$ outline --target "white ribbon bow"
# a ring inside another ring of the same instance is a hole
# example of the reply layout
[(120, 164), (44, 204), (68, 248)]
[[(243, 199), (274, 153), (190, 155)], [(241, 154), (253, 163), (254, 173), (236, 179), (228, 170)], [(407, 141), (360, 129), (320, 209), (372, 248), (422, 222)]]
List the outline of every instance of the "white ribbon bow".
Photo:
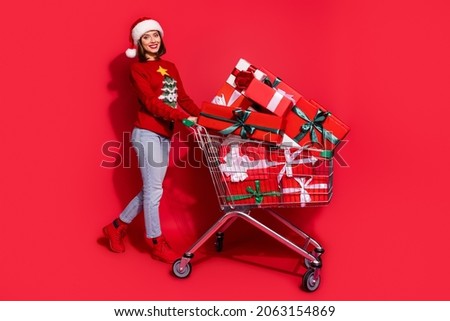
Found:
[(285, 91), (280, 88), (274, 88), (275, 90), (283, 96), (287, 98), (288, 99), (294, 103), (292, 104), (296, 104), (296, 101), (294, 99), (294, 95), (286, 93)]
[(223, 106), (231, 106), (241, 95), (239, 92), (234, 90), (231, 95), (227, 103), (225, 96), (222, 93), (221, 96), (215, 96), (212, 101), (212, 103)]
[(245, 180), (248, 176), (247, 171), (247, 167), (241, 165), (245, 162), (250, 162), (249, 156), (245, 155), (241, 156), (239, 152), (239, 145), (235, 144), (231, 146), (230, 152), (227, 155), (223, 157), (224, 163), (219, 166), (220, 169), (228, 178), (229, 176), (232, 182), (237, 182)]
[(314, 177), (310, 177), (307, 181), (305, 177), (294, 177), (294, 180), (301, 186), (296, 188), (295, 187), (283, 188), (282, 191), (283, 194), (295, 194), (300, 193), (300, 202), (302, 207), (304, 207), (306, 203), (312, 202), (311, 201), (311, 197), (307, 190), (308, 189), (328, 189), (328, 184), (324, 183), (314, 184), (310, 184)]
[(284, 164), (283, 168), (282, 168), (277, 177), (278, 182), (280, 182), (284, 174), (285, 176), (285, 173), (287, 177), (292, 177), (293, 175), (292, 169), (292, 165), (305, 164), (311, 163), (313, 164), (318, 160), (317, 158), (313, 156), (306, 158), (295, 159), (300, 155), (300, 154), (303, 150), (303, 148), (299, 149), (298, 149), (292, 153), (291, 153), (289, 149), (284, 149), (285, 162), (277, 164)]
[(232, 144), (230, 148), (230, 152), (225, 156), (223, 157), (224, 163), (220, 164), (219, 168), (224, 175), (230, 178), (231, 182), (239, 182), (244, 180), (248, 177), (247, 170), (252, 169), (262, 169), (270, 167), (272, 165), (265, 159), (261, 160), (257, 160), (251, 161), (247, 155), (240, 155), (240, 149), (238, 144)]

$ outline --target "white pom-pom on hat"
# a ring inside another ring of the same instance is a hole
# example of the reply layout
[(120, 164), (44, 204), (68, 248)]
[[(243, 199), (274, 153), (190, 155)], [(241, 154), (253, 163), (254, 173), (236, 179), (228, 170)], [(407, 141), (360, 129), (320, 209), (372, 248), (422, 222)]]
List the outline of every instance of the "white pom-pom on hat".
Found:
[(139, 41), (143, 34), (151, 30), (158, 30), (162, 38), (164, 34), (162, 27), (156, 20), (145, 17), (139, 19), (131, 26), (130, 35), (130, 47), (124, 52), (128, 58), (132, 58), (136, 57), (137, 53), (136, 47)]
[(137, 50), (134, 48), (130, 48), (126, 50), (125, 53), (128, 58), (135, 58), (137, 54)]

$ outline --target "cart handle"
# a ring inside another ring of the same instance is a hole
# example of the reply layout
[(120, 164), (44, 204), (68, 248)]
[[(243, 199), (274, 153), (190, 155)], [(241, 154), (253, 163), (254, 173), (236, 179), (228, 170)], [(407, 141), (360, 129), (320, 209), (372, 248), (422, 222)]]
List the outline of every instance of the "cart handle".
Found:
[(192, 121), (186, 118), (187, 119), (183, 119), (182, 122), (185, 126), (190, 127), (194, 126), (195, 124), (196, 123)]

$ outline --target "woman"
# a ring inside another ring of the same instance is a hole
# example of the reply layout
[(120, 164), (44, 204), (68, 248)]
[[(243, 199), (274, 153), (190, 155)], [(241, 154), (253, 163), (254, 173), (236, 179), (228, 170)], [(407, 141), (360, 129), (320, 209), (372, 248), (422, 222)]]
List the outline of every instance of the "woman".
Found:
[(173, 134), (174, 122), (187, 119), (195, 123), (200, 110), (185, 92), (178, 71), (174, 64), (160, 58), (166, 51), (163, 40), (164, 33), (160, 24), (155, 20), (145, 17), (136, 21), (131, 27), (130, 40), (132, 47), (126, 50), (126, 55), (130, 58), (138, 57), (138, 61), (131, 63), (131, 82), (136, 91), (140, 107), (132, 134), (132, 144), (137, 153), (143, 184), (142, 190), (131, 201), (119, 216), (110, 224), (103, 228), (103, 232), (108, 239), (110, 249), (115, 252), (125, 252), (124, 241), (127, 226), (143, 209), (145, 222), (146, 240), (153, 258), (170, 264), (178, 257), (166, 240), (161, 230), (159, 212), (160, 201), (163, 191), (162, 185), (167, 169), (169, 156), (170, 140)]

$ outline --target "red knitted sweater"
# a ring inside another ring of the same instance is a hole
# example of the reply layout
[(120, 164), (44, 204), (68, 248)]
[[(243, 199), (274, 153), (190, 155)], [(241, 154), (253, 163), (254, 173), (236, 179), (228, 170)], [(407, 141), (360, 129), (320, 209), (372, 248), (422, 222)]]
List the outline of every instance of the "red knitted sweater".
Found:
[(143, 62), (134, 62), (131, 66), (131, 82), (136, 91), (140, 106), (137, 119), (135, 125), (140, 128), (147, 129), (166, 137), (171, 137), (173, 134), (173, 122), (182, 120), (190, 115), (194, 116), (198, 116), (200, 111), (198, 107), (186, 93), (177, 69), (173, 63), (162, 59)]

